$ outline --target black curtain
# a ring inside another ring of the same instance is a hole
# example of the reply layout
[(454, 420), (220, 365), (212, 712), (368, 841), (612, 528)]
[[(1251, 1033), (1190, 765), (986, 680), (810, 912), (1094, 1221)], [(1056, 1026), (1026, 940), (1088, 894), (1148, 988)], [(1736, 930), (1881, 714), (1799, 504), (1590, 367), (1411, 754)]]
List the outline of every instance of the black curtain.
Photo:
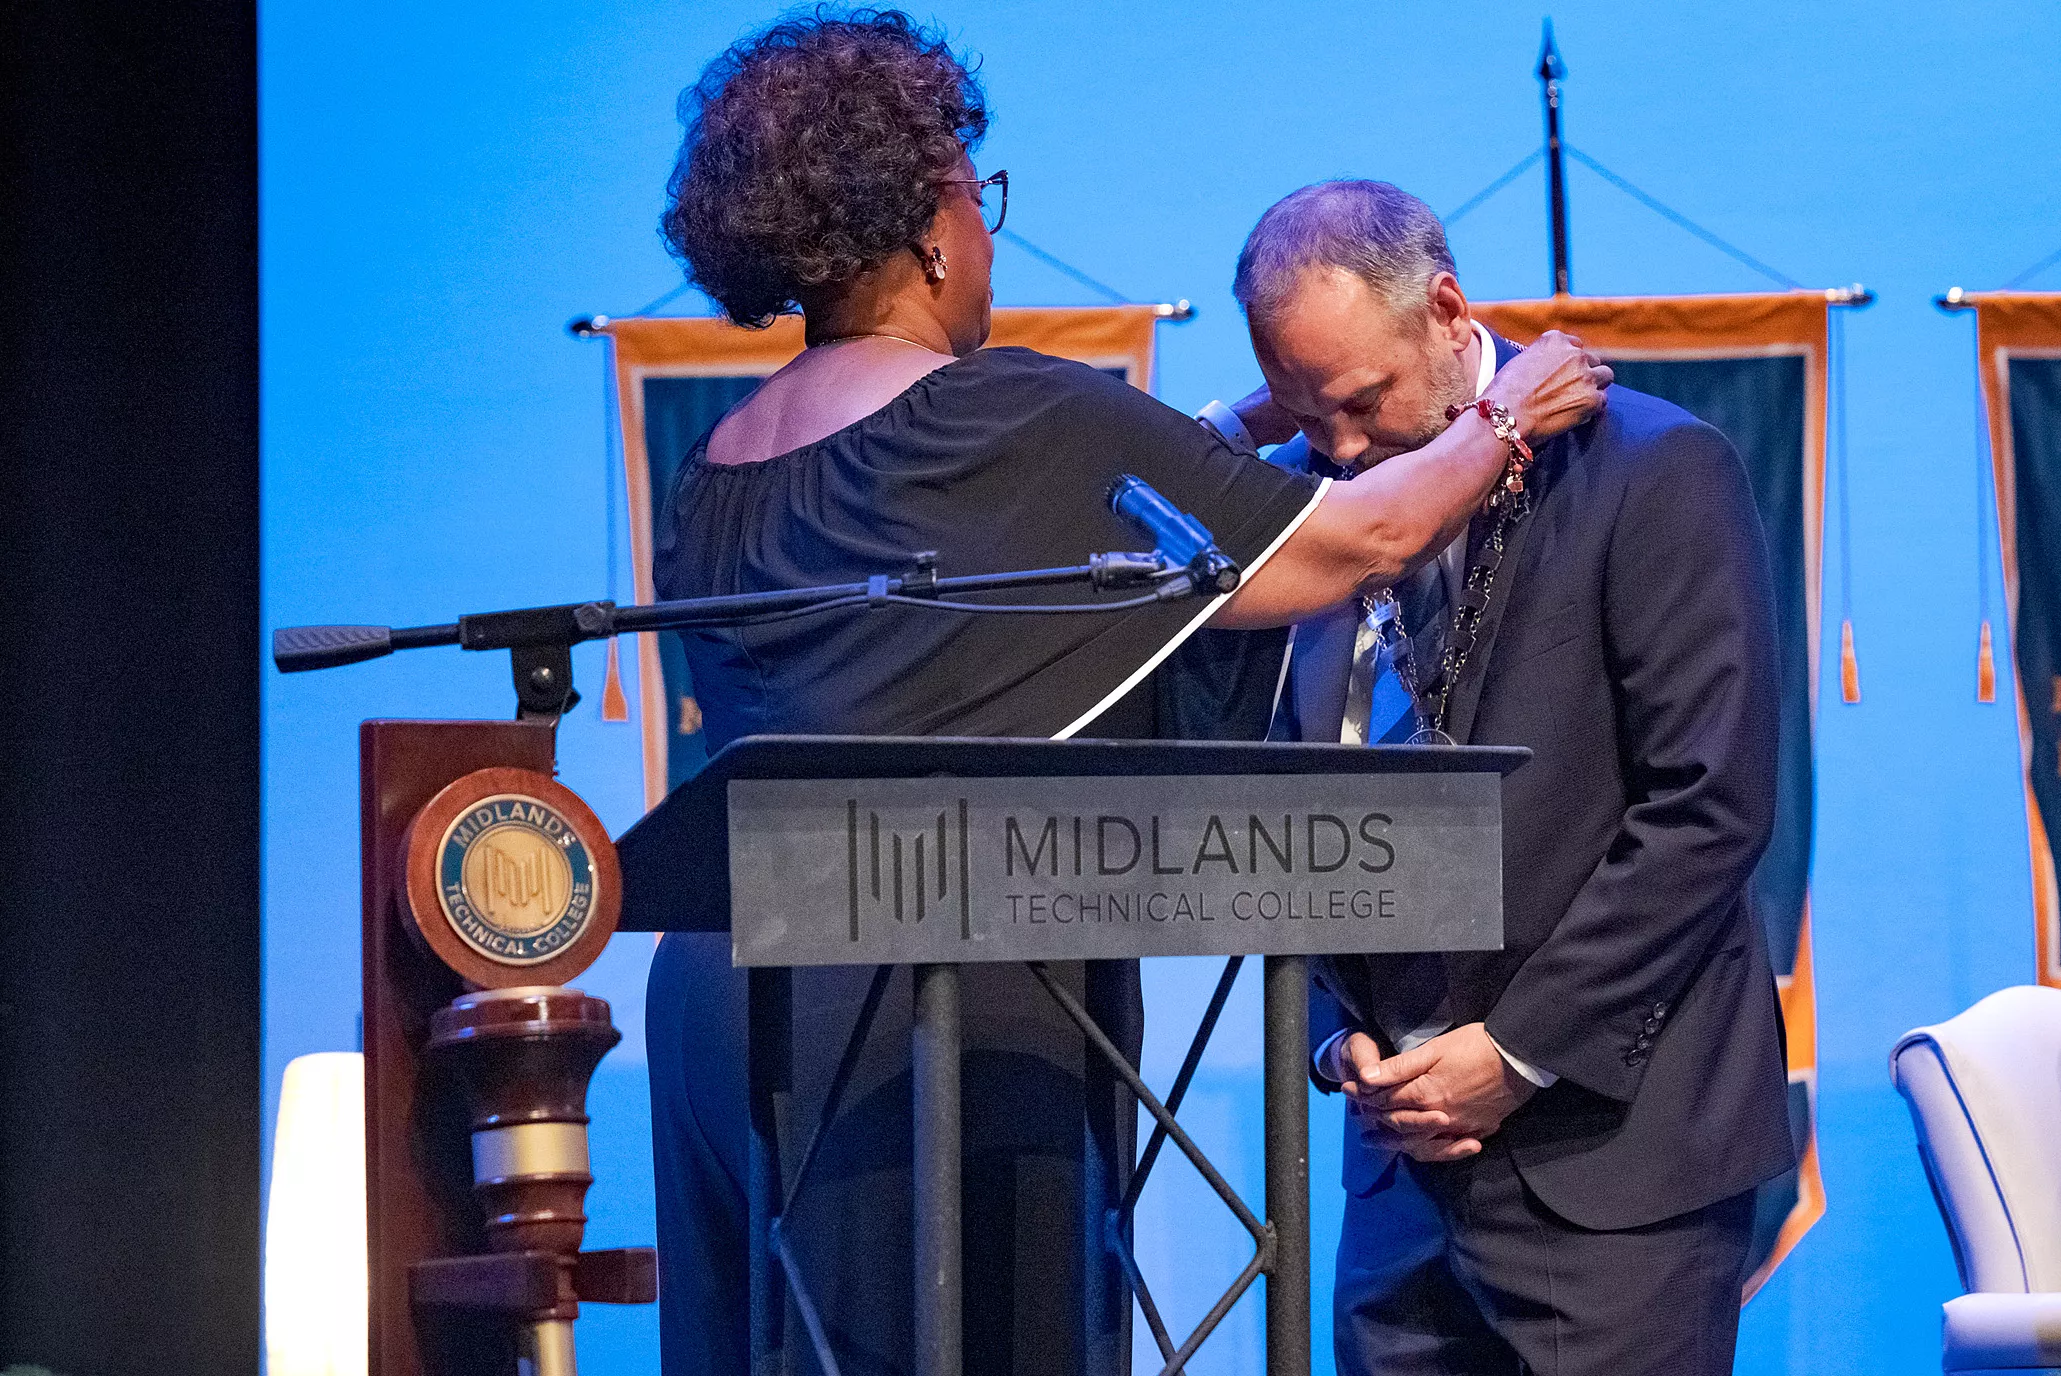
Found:
[(16, 0), (0, 9), (0, 617), (6, 699), (0, 711), (0, 811), (7, 859), (0, 878), (0, 1365), (37, 1364), (65, 1376), (220, 1376), (258, 1369), (259, 1127), (256, 19), (252, 3), (101, 4)]

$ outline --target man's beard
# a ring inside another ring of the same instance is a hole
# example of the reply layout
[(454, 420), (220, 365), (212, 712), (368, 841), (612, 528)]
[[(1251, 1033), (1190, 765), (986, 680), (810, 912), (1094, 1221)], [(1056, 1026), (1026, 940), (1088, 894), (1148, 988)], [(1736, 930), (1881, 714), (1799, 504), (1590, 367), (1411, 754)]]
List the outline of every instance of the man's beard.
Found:
[(1376, 446), (1360, 461), (1361, 470), (1402, 453), (1422, 448), (1443, 433), (1452, 424), (1446, 417), (1450, 408), (1467, 405), (1475, 399), (1474, 380), (1466, 368), (1462, 356), (1427, 340), (1427, 381), (1424, 410), (1406, 432), (1406, 442), (1391, 446)]

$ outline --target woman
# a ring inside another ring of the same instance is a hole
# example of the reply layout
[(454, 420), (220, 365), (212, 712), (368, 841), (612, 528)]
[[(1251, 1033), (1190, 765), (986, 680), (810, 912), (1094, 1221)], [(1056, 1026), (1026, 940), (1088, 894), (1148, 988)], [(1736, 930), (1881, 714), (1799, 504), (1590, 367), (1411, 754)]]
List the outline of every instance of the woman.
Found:
[[(1473, 411), (1425, 449), (1390, 460), (1348, 485), (1321, 484), (1233, 453), (1204, 428), (1096, 370), (1018, 349), (984, 350), (1000, 190), (969, 161), (989, 122), (978, 84), (941, 42), (896, 12), (782, 22), (719, 58), (681, 101), (687, 129), (662, 230), (694, 280), (738, 323), (757, 326), (799, 308), (809, 348), (723, 418), (687, 458), (659, 519), (655, 580), (666, 598), (857, 580), (907, 571), (912, 551), (935, 550), (946, 575), (1079, 563), (1089, 553), (1138, 543), (1104, 504), (1115, 475), (1134, 472), (1208, 526), (1248, 575), (1236, 594), (1109, 615), (989, 616), (906, 609), (839, 613), (685, 636), (710, 748), (759, 731), (1052, 737), (1153, 735), (1148, 672), (1195, 629), (1278, 626), (1395, 579), (1459, 532), (1510, 462), (1509, 449)], [(1021, 967), (973, 966), (964, 974), (967, 1372), (1109, 1371), (1127, 1359), (1120, 1302), (1107, 1332), (1080, 1332), (1085, 1293), (1107, 1281), (1093, 1226), (1127, 1164), (1104, 1172), (1084, 1145), (1089, 1063), (1080, 1038)], [(649, 1002), (666, 1371), (745, 1373), (743, 982), (722, 939), (674, 934), (654, 961)], [(787, 1234), (845, 1373), (910, 1369), (907, 975), (898, 974)], [(1575, 342), (1553, 335), (1501, 371), (1490, 393), (1532, 437), (1559, 432), (1594, 413), (1608, 372), (1591, 368)], [(804, 1138), (872, 972), (827, 969), (795, 971), (796, 1085), (789, 1131)], [(1136, 968), (1117, 967), (1118, 995), (1138, 1036)]]

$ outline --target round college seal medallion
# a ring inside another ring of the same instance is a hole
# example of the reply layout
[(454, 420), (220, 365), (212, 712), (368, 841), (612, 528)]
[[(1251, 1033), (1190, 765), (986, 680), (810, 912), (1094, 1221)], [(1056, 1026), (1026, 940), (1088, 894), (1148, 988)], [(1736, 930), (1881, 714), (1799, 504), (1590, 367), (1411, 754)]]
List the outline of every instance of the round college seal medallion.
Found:
[(438, 899), (443, 914), (457, 934), (482, 954), (503, 963), (531, 965), (548, 959), (578, 937), (593, 910), (595, 888), (592, 855), (572, 825), (548, 803), (520, 794), (498, 794), (481, 800), (446, 827), (438, 851)]
[(619, 898), (614, 847), (596, 818), (569, 790), (541, 775), (514, 769), (487, 769), (466, 776), (442, 790), (411, 824), (407, 838), (408, 902), (419, 933), (446, 963), (479, 986), (564, 981), (593, 961), (614, 929)]

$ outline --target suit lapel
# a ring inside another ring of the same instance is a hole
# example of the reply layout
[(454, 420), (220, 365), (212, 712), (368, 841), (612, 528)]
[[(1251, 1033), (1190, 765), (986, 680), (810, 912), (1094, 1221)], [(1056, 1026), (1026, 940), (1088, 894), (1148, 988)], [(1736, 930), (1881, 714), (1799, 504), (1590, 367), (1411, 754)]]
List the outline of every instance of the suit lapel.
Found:
[(1506, 540), (1504, 553), (1471, 650), (1453, 691), (1446, 729), (1456, 743), (1468, 744), (1500, 624), (1517, 580), (1521, 557), (1533, 518), (1529, 515), (1515, 522)]
[(1337, 742), (1340, 738), (1352, 665), (1352, 650), (1358, 623), (1358, 604), (1356, 598), (1305, 620), (1297, 625), (1289, 673), (1289, 687), (1302, 741)]
[[(1519, 576), (1526, 539), (1545, 496), (1546, 471), (1557, 440), (1540, 453), (1527, 482), (1532, 489), (1528, 515), (1516, 521), (1506, 539), (1505, 548), (1475, 640), (1458, 682), (1454, 686), (1446, 724), (1447, 734), (1460, 744), (1469, 743), (1495, 640)], [(1518, 346), (1495, 335), (1498, 370), (1516, 356)], [(1476, 526), (1492, 518), (1476, 517)], [(1475, 545), (1470, 531), (1470, 557)]]

